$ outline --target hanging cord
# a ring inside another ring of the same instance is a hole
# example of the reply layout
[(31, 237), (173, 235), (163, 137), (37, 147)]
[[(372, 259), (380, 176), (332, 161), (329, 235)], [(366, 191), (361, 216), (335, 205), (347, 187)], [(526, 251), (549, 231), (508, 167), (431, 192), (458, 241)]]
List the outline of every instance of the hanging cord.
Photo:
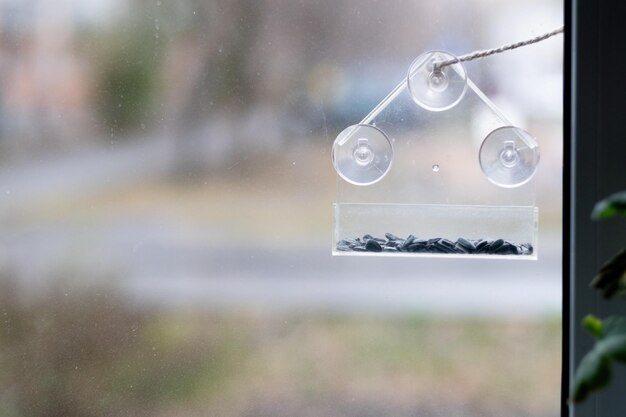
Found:
[(554, 30), (530, 39), (506, 45), (496, 48), (477, 51), (451, 59), (434, 64), (434, 70), (440, 69), (446, 66), (452, 65), (461, 62), (469, 61), (486, 57), (492, 55), (501, 53), (510, 50), (529, 45), (542, 41), (558, 34), (563, 33), (564, 27), (562, 26)]

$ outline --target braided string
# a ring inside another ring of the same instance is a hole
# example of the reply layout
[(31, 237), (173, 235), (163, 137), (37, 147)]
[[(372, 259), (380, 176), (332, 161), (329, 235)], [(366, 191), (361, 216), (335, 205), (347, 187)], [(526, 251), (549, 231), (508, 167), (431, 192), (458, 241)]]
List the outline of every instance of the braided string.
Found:
[(521, 41), (491, 49), (475, 51), (474, 52), (434, 64), (434, 70), (440, 69), (446, 66), (452, 65), (461, 62), (469, 61), (486, 57), (492, 55), (501, 53), (510, 50), (529, 45), (539, 42), (561, 33), (564, 31), (564, 27), (562, 26), (551, 31), (527, 40)]

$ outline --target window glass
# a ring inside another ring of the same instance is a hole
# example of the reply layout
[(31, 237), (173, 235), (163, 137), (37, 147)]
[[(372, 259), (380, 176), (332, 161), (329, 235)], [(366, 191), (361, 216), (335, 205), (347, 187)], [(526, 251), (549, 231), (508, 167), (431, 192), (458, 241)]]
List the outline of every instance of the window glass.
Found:
[(412, 60), (427, 49), (461, 54), (535, 36), (562, 25), (562, 1), (344, 0), (211, 0), (0, 0), (0, 416), (276, 416), (557, 416), (559, 411), (561, 294), (562, 38), (556, 37), (542, 43), (466, 64), (468, 75), (514, 123), (537, 136), (542, 151), (537, 192), (540, 211), (539, 261), (400, 259), (331, 257), (332, 207), (337, 184), (329, 152), (336, 134), (359, 121), (404, 77)]

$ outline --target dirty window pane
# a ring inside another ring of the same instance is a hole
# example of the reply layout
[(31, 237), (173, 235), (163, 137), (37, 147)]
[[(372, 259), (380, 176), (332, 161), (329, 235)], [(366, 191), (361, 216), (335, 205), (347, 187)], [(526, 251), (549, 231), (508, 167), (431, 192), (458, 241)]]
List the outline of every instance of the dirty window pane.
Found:
[(357, 122), (401, 80), (413, 59), (425, 50), (442, 49), (460, 54), (534, 36), (562, 25), (562, 1), (344, 0), (336, 1), (242, 0), (0, 0), (0, 416), (57, 416), (92, 417), (126, 415), (243, 416), (558, 416), (560, 364), (560, 256), (562, 112), (562, 38), (467, 64), (468, 73), (514, 123), (537, 135), (542, 151), (538, 193), (541, 257), (535, 262), (461, 260), (332, 258), (330, 253), (335, 177), (330, 158), (331, 141), (345, 127)]

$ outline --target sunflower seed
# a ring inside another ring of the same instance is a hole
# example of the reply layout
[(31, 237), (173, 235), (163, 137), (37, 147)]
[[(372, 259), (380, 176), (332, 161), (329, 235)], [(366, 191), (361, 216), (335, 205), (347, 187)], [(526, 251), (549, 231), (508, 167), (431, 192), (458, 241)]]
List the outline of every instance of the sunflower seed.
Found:
[(390, 241), (395, 241), (400, 239), (400, 238), (396, 236), (391, 233), (385, 233), (385, 237)]
[(379, 242), (374, 239), (371, 239), (366, 242), (365, 248), (367, 251), (376, 252), (381, 252), (382, 248)]
[(459, 247), (463, 248), (466, 252), (470, 253), (475, 252), (476, 248), (475, 244), (468, 240), (463, 238), (459, 238), (456, 243), (456, 246)]
[(411, 235), (409, 235), (402, 243), (399, 247), (400, 250), (402, 251), (406, 251), (407, 247), (412, 243), (415, 238), (415, 236)]

